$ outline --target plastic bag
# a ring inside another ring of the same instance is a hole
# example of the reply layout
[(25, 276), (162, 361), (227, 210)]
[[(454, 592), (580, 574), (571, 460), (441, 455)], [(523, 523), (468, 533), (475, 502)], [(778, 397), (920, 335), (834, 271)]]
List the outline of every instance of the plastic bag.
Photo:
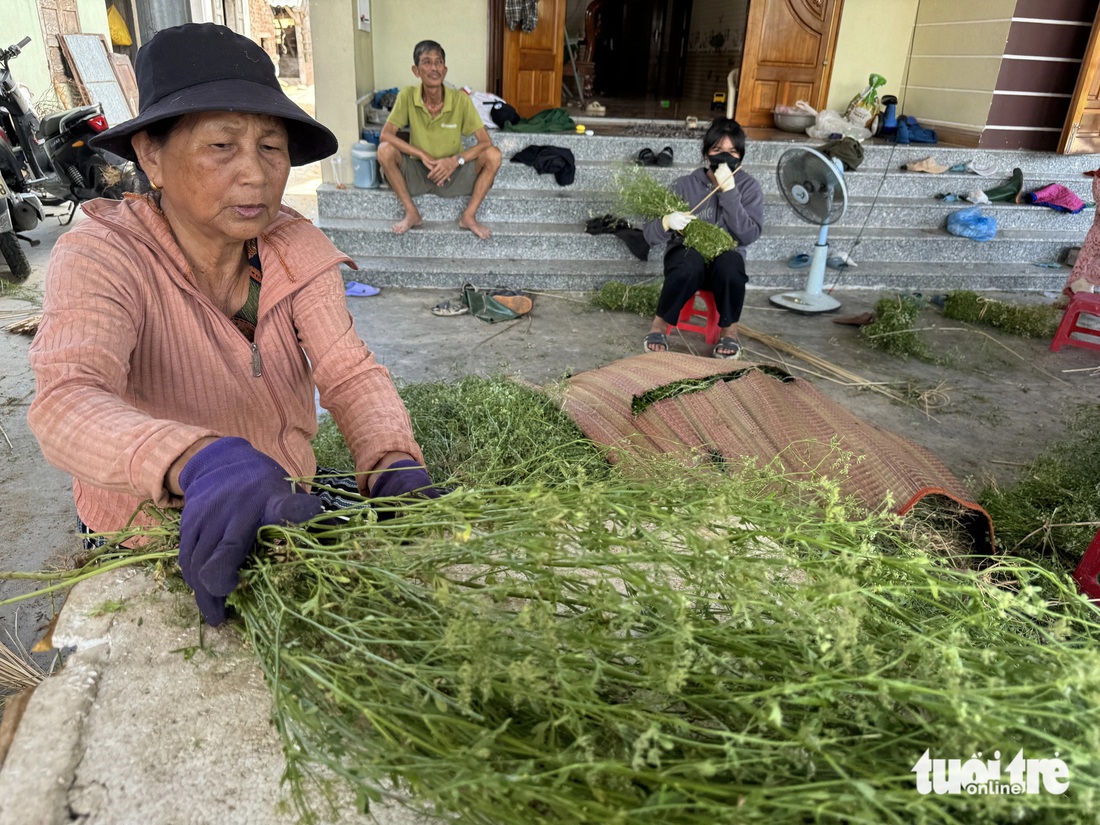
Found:
[(954, 235), (978, 241), (988, 241), (993, 239), (997, 232), (997, 223), (996, 218), (990, 215), (985, 215), (979, 207), (971, 207), (954, 212), (947, 217), (947, 231)]
[(856, 125), (848, 121), (838, 111), (825, 109), (817, 112), (815, 125), (810, 127), (806, 131), (809, 136), (817, 139), (828, 140), (837, 134), (841, 137), (851, 137), (857, 140), (861, 141), (871, 136), (870, 130)]
[(114, 46), (127, 47), (132, 45), (132, 39), (129, 31), (124, 19), (118, 9), (116, 5), (112, 4), (107, 11), (107, 17), (109, 30), (111, 41)]
[(878, 110), (878, 99), (877, 90), (888, 81), (880, 75), (872, 72), (869, 77), (867, 86), (851, 100), (844, 114), (844, 118), (855, 125), (862, 127), (868, 127)]

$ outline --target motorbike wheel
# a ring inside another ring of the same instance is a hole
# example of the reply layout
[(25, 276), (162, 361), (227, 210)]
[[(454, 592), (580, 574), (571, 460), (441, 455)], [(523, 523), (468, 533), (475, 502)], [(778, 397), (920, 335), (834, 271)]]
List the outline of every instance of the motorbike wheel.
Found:
[(0, 233), (0, 253), (10, 269), (10, 274), (0, 271), (0, 279), (17, 284), (23, 283), (31, 273), (31, 268), (29, 262), (16, 234), (12, 232)]

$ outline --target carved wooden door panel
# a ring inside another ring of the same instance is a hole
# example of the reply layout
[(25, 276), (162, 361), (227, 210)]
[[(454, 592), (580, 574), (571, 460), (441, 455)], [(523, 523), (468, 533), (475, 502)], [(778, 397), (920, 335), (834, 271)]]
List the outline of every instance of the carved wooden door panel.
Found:
[(736, 118), (744, 126), (773, 126), (772, 109), (777, 105), (794, 105), (797, 100), (805, 100), (817, 109), (823, 108), (827, 100), (832, 60), (839, 23), (842, 0), (750, 0), (745, 47), (740, 76)]
[(1059, 151), (1065, 154), (1100, 153), (1100, 10), (1098, 10), (1091, 34), (1081, 66), (1077, 84), (1070, 104), (1068, 117), (1060, 140)]
[(515, 108), (521, 117), (527, 118), (545, 109), (560, 107), (563, 64), (564, 60), (564, 28), (566, 0), (538, 0), (538, 24), (532, 32), (512, 31), (504, 27), (503, 46), (502, 97)]

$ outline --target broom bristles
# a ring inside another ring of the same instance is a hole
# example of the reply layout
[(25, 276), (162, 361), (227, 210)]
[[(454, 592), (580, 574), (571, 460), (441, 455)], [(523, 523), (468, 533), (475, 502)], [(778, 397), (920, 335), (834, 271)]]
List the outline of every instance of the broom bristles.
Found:
[(0, 689), (16, 691), (36, 685), (45, 678), (45, 674), (32, 662), (20, 656), (4, 643), (0, 641)]

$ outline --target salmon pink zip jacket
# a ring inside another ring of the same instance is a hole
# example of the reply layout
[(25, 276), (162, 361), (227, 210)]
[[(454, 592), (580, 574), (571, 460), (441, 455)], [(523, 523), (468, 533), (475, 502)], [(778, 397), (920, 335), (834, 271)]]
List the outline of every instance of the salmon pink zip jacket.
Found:
[(347, 308), (339, 264), (352, 262), (306, 219), (286, 206), (257, 239), (263, 275), (255, 339), (252, 343), (195, 287), (191, 270), (153, 196), (129, 196), (123, 201), (96, 200), (82, 206), (89, 218), (58, 239), (50, 261), (42, 321), (29, 353), (38, 388), (27, 417), (48, 461), (73, 476), (76, 507), (81, 520), (95, 532), (121, 530), (145, 499), (161, 507), (180, 507), (184, 502), (166, 489), (166, 475), (177, 458), (203, 437), (238, 436), (278, 462), (293, 477), (309, 477), (317, 471), (311, 442), (317, 431), (314, 386), (346, 439), (358, 471), (369, 471), (391, 450), (423, 460), (408, 415), (388, 373), (359, 338)]

